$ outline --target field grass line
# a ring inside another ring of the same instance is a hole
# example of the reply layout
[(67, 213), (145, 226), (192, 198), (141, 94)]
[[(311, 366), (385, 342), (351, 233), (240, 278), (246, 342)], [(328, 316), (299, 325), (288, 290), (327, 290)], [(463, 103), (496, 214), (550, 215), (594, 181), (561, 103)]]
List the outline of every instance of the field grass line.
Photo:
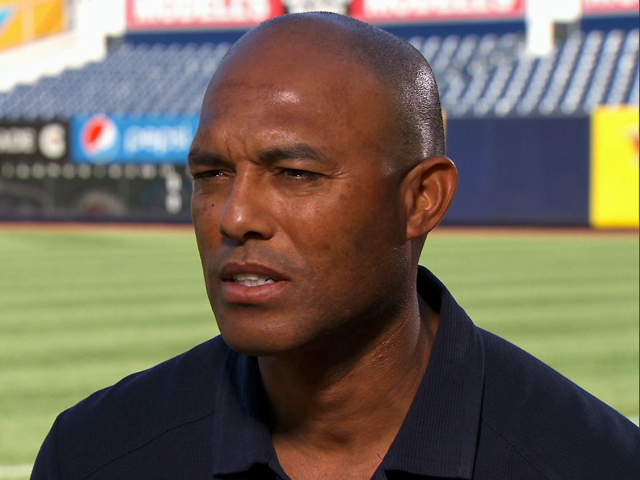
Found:
[(5, 480), (15, 479), (28, 477), (31, 473), (33, 466), (32, 464), (22, 464), (20, 465), (0, 465), (0, 479)]
[[(611, 229), (599, 229), (587, 227), (522, 226), (465, 226), (443, 225), (434, 230), (433, 236), (452, 237), (486, 237), (529, 238), (533, 237), (546, 238), (605, 238), (620, 237), (626, 239), (634, 237), (638, 238), (639, 231), (638, 227)], [(194, 226), (190, 223), (152, 223), (84, 222), (58, 222), (52, 221), (36, 222), (0, 221), (0, 231), (26, 233), (96, 233), (100, 234), (109, 233), (150, 233), (157, 232), (165, 234), (170, 232), (183, 233), (192, 233)]]

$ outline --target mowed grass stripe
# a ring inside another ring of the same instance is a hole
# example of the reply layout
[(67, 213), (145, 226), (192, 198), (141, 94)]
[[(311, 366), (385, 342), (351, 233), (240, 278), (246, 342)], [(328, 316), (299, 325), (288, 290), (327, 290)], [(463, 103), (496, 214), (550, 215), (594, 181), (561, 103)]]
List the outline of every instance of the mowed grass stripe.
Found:
[(639, 253), (637, 236), (617, 237), (590, 236), (566, 238), (551, 237), (503, 236), (492, 238), (447, 238), (443, 234), (441, 242), (428, 243), (422, 259), (449, 287), (477, 324), (508, 339), (536, 356), (620, 411), (631, 416), (637, 416), (639, 383), (638, 379), (639, 299)]
[[(191, 231), (113, 230), (66, 232), (61, 233), (0, 231), (0, 249), (4, 274), (0, 278), (0, 465), (31, 463), (56, 414), (96, 390), (112, 384), (128, 374), (151, 366), (218, 334), (207, 300), (195, 242)], [(495, 237), (452, 235), (434, 233), (427, 242), (422, 260), (443, 280), (478, 325), (503, 336), (526, 349), (628, 416), (638, 416), (638, 239), (633, 237), (607, 236), (536, 237), (499, 235)]]
[[(100, 323), (99, 320), (108, 319), (110, 323), (106, 327), (112, 324), (126, 324), (130, 323), (132, 316), (153, 319), (178, 314), (182, 316), (190, 313), (202, 316), (202, 311), (208, 309), (205, 290), (198, 290), (198, 295), (191, 299), (169, 292), (163, 295), (160, 288), (159, 294), (147, 297), (141, 295), (137, 298), (134, 292), (126, 292), (121, 295), (99, 296), (91, 301), (86, 296), (79, 302), (72, 298), (65, 302), (66, 295), (61, 295), (56, 301), (45, 299), (35, 299), (24, 306), (20, 305), (7, 308), (0, 307), (5, 311), (16, 311), (11, 321), (7, 322), (6, 328), (13, 328), (17, 330), (30, 329), (55, 328), (61, 321), (66, 327), (75, 326), (81, 328), (88, 325)], [(159, 306), (166, 306), (159, 313)], [(104, 304), (108, 304), (109, 308), (104, 308)]]
[(93, 391), (113, 383), (128, 374), (152, 366), (218, 333), (207, 301), (193, 235), (183, 232), (178, 234), (149, 232), (102, 232), (51, 234), (9, 232), (0, 234), (0, 247), (4, 274), (0, 279), (0, 464), (15, 464), (32, 462), (39, 446), (57, 413), (75, 403)]
[(0, 480), (18, 480), (27, 479), (31, 472), (33, 467), (31, 464), (25, 464), (21, 465), (0, 465)]

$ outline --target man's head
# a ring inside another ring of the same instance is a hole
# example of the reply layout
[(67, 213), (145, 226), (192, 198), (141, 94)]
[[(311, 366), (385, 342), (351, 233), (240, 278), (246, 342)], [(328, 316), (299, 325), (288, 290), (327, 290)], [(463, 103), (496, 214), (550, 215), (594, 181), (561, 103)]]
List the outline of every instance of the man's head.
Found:
[[(388, 97), (395, 117), (387, 133), (397, 160), (413, 165), (422, 159), (445, 154), (444, 130), (439, 96), (434, 76), (428, 63), (420, 53), (407, 42), (383, 30), (349, 17), (329, 13), (315, 12), (301, 15), (288, 15), (275, 18), (262, 24), (246, 35), (231, 48), (227, 54), (228, 58), (244, 47), (251, 48), (252, 42), (261, 43), (261, 39), (269, 39), (276, 44), (279, 50), (294, 55), (296, 50), (306, 56), (311, 48), (327, 57), (342, 57), (344, 70), (349, 69), (349, 63), (359, 64), (373, 74)], [(294, 64), (303, 59), (293, 57)], [(294, 44), (302, 42), (298, 49)], [(323, 65), (316, 65), (322, 71)]]
[(452, 199), (456, 181), (455, 168), (444, 155), (444, 139), (437, 87), (426, 61), (410, 45), (379, 29), (339, 15), (314, 13), (279, 17), (265, 23), (248, 33), (232, 47), (209, 84), (189, 159), (194, 180), (192, 212), (209, 298), (225, 341), (234, 349), (257, 355), (278, 354), (310, 346), (337, 334), (384, 327), (415, 299), (416, 265), (425, 235), (440, 221)]

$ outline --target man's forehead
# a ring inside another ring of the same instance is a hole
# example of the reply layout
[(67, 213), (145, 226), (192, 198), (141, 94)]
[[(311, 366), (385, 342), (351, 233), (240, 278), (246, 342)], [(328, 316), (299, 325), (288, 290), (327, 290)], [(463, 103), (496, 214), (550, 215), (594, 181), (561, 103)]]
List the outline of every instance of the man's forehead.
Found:
[(201, 142), (208, 138), (222, 138), (226, 135), (239, 135), (241, 131), (254, 133), (244, 139), (255, 138), (259, 131), (288, 132), (294, 131), (308, 139), (332, 138), (331, 145), (337, 148), (337, 144), (368, 149), (386, 148), (397, 108), (396, 100), (372, 70), (347, 51), (340, 39), (346, 33), (322, 30), (323, 35), (304, 33), (299, 24), (292, 28), (282, 28), (259, 31), (236, 44), (225, 58), (210, 83), (205, 96), (197, 138)]
[(246, 41), (225, 58), (211, 81), (210, 87), (223, 87), (232, 89), (245, 88), (256, 88), (276, 90), (291, 90), (290, 86), (320, 89), (324, 86), (328, 86), (339, 91), (349, 87), (355, 89), (377, 87), (381, 86), (375, 74), (338, 45), (318, 44), (315, 37), (300, 37), (285, 35), (289, 32), (277, 32), (264, 38), (258, 37)]
[(265, 105), (295, 106), (305, 104), (318, 109), (318, 114), (328, 110), (348, 116), (350, 111), (365, 110), (385, 108), (387, 93), (373, 72), (363, 65), (341, 53), (318, 49), (312, 40), (281, 44), (278, 36), (271, 36), (267, 41), (237, 49), (222, 64), (210, 82), (203, 106), (203, 115), (227, 113), (227, 109), (238, 109), (240, 105), (252, 106)]
[(301, 51), (308, 53), (318, 53), (323, 52), (347, 58), (349, 51), (349, 44), (360, 36), (357, 32), (343, 23), (338, 23), (331, 19), (335, 16), (328, 18), (310, 14), (309, 16), (301, 15), (286, 15), (264, 23), (245, 34), (230, 50), (230, 57), (239, 52), (251, 52), (260, 54), (273, 53), (277, 55), (287, 55), (288, 52)]
[(377, 87), (353, 89), (344, 85), (333, 85), (315, 77), (313, 82), (299, 81), (291, 75), (270, 81), (257, 74), (254, 79), (244, 78), (240, 81), (222, 81), (211, 89), (204, 101), (200, 119), (199, 134), (206, 136), (217, 133), (250, 132), (254, 134), (269, 132), (269, 136), (282, 135), (290, 131), (313, 133), (330, 132), (343, 138), (359, 137), (360, 141), (380, 141), (393, 114), (388, 103), (381, 98)]

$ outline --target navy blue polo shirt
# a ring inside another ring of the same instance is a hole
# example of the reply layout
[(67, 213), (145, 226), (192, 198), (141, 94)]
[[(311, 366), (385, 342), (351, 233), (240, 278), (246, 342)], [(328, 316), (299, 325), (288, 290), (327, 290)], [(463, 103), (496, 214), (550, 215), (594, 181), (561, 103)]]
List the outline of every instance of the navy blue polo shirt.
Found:
[[(405, 421), (373, 478), (377, 480), (420, 479), (559, 479), (620, 480), (640, 478), (640, 430), (627, 419), (527, 353), (500, 338), (476, 327), (442, 284), (430, 272), (421, 268), (418, 278), (418, 292), (441, 316), (430, 362)], [(181, 355), (148, 370), (131, 375), (115, 385), (97, 392), (58, 416), (41, 449), (31, 479), (78, 479), (206, 479), (285, 480), (289, 478), (279, 465), (266, 423), (267, 405), (256, 358), (231, 351), (219, 336)]]

